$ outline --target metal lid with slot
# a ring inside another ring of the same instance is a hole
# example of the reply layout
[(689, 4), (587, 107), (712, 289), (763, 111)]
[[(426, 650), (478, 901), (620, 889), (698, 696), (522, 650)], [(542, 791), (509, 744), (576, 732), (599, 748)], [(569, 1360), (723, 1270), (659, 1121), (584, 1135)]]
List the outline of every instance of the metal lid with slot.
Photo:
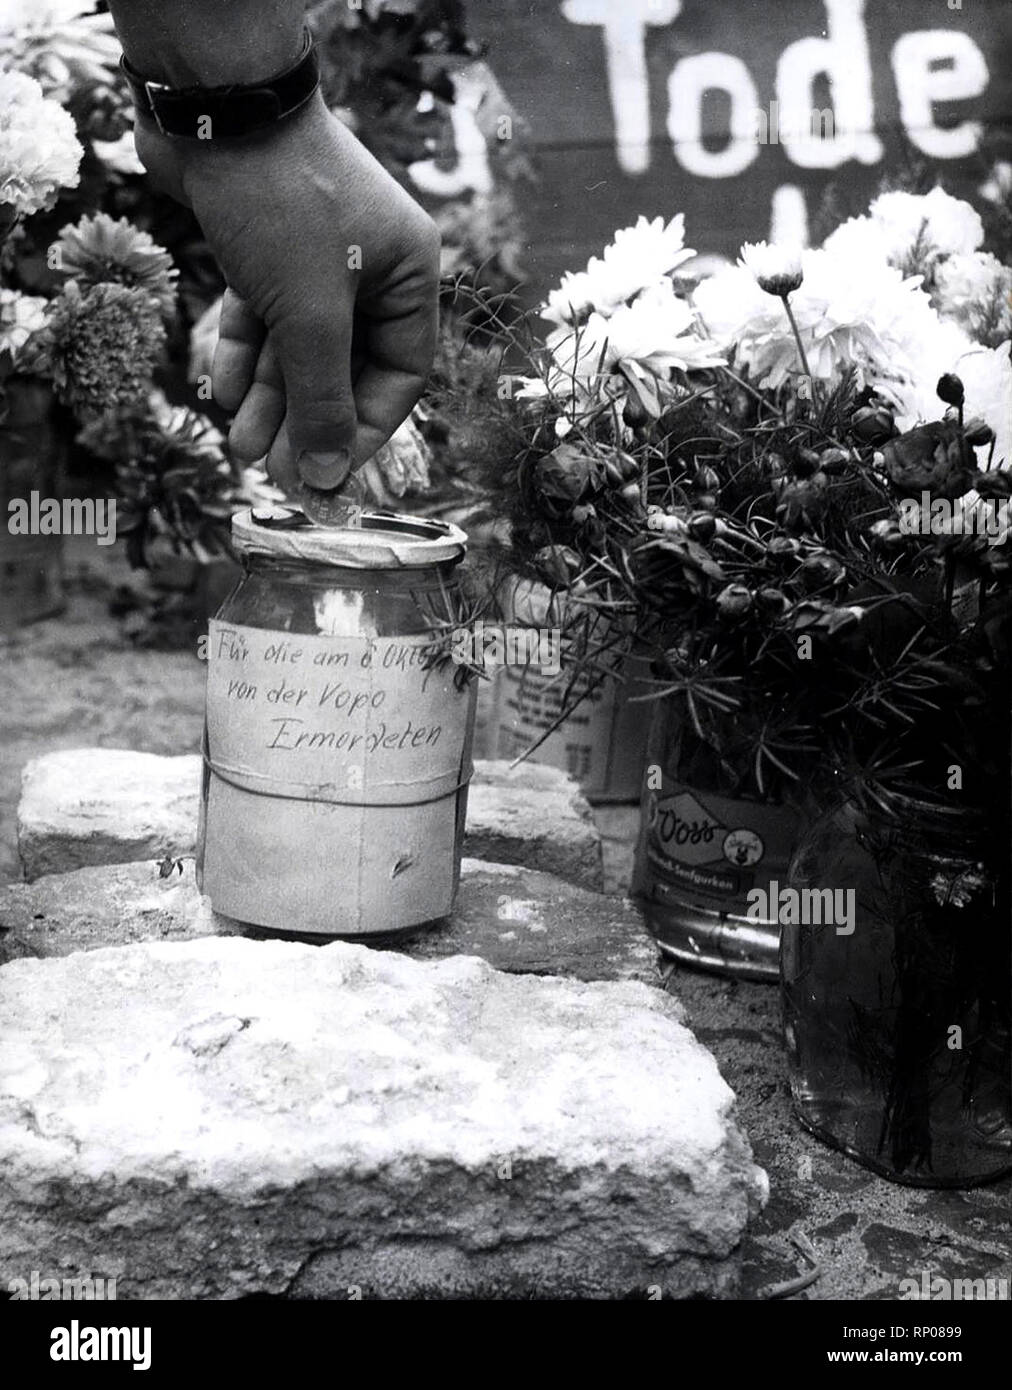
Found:
[(260, 555), (354, 569), (389, 569), (414, 568), (457, 561), (466, 553), (467, 534), (457, 526), (432, 519), (385, 512), (363, 512), (356, 527), (322, 527), (313, 524), (299, 509), (283, 506), (241, 510), (232, 518), (232, 542), (239, 555)]

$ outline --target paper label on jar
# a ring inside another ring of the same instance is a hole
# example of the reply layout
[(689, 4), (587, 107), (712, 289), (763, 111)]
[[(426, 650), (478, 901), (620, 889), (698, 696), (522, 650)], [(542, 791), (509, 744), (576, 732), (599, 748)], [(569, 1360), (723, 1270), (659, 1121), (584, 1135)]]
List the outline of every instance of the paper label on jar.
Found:
[(767, 887), (771, 879), (785, 880), (794, 845), (797, 822), (796, 814), (782, 807), (699, 792), (682, 784), (675, 783), (648, 794), (646, 840), (651, 893), (661, 900), (677, 895), (712, 906), (745, 914), (748, 892), (755, 887)]
[(471, 693), (456, 678), (460, 669), (445, 658), (445, 647), (431, 636), (300, 635), (211, 620), (208, 639), (207, 756), (215, 773), (241, 787), (271, 795), (358, 805), (409, 805), (453, 793), (470, 769), (462, 769)]
[[(569, 684), (568, 680), (550, 679), (525, 668), (506, 668), (500, 672), (492, 756), (503, 758), (520, 757), (537, 742), (534, 760), (561, 768), (579, 781), (588, 795), (638, 800), (648, 725), (638, 705), (626, 703), (626, 694), (639, 688), (608, 682), (596, 686), (559, 722)], [(577, 681), (570, 702), (589, 687), (590, 677)]]

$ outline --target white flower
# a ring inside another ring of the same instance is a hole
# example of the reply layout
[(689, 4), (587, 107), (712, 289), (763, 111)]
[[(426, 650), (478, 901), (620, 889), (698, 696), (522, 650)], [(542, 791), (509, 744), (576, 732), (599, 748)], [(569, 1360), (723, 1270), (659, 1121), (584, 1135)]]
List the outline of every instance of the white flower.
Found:
[(833, 232), (824, 242), (824, 249), (856, 257), (874, 255), (909, 275), (917, 273), (930, 277), (939, 259), (955, 254), (970, 254), (982, 244), (985, 235), (981, 219), (971, 205), (946, 193), (938, 186), (925, 196), (896, 191), (882, 194), (872, 202), (868, 217), (851, 219)]
[(651, 221), (642, 215), (634, 226), (619, 230), (600, 258), (591, 257), (586, 271), (564, 274), (560, 286), (550, 294), (541, 312), (544, 318), (561, 326), (578, 324), (593, 311), (607, 318), (619, 308), (693, 256), (695, 251), (684, 247), (684, 217), (680, 213), (666, 225), (660, 216)]
[(713, 343), (701, 336), (698, 323), (689, 305), (675, 294), (671, 281), (664, 278), (641, 292), (630, 304), (620, 305), (608, 319), (596, 311), (580, 327), (560, 327), (550, 334), (546, 344), (553, 359), (547, 382), (529, 382), (519, 395), (527, 399), (550, 394), (569, 402), (570, 409), (596, 404), (604, 395), (624, 392), (627, 384), (614, 378), (621, 367), (642, 378), (647, 372), (665, 380), (675, 368), (687, 371), (720, 365), (723, 360)]
[(240, 481), (233, 500), (256, 509), (286, 504), (285, 494), (271, 483), (266, 473), (256, 467), (249, 466), (241, 468)]
[(48, 95), (64, 101), (80, 88), (92, 85), (113, 85), (118, 81), (117, 72), (120, 50), (110, 14), (95, 14), (95, 0), (4, 0), (0, 18), (0, 68), (14, 68), (35, 77)]
[(992, 427), (996, 436), (993, 458), (993, 465), (1012, 466), (1012, 412), (1009, 407), (1012, 400), (1012, 342), (1006, 341), (992, 349), (974, 346), (958, 361), (953, 370), (960, 376), (965, 388), (965, 418), (981, 417)]
[(770, 245), (763, 241), (758, 243), (745, 243), (741, 249), (740, 264), (750, 271), (762, 290), (771, 295), (782, 297), (797, 290), (802, 284), (803, 276), (801, 247), (796, 245), (780, 244)]
[[(864, 264), (826, 250), (806, 250), (802, 253), (803, 285), (792, 295), (791, 304), (813, 376), (820, 380), (836, 380), (851, 363), (858, 369), (858, 384), (909, 380), (912, 370), (911, 349), (939, 321), (917, 280), (905, 279), (896, 269), (877, 263)], [(761, 290), (745, 267), (733, 267), (702, 282), (693, 293), (694, 304), (719, 348), (734, 350), (763, 388), (776, 389), (803, 370), (785, 310)]]
[(76, 137), (73, 119), (58, 103), (47, 99), (36, 81), (22, 73), (0, 71), (0, 205), (8, 204), (16, 216), (28, 216), (54, 205), (61, 187), (76, 187), (83, 150)]
[(1006, 203), (1012, 194), (1012, 163), (1005, 161), (997, 161), (992, 167), (989, 179), (979, 187), (978, 191), (981, 197), (990, 202), (1001, 205)]
[(47, 301), (42, 297), (26, 295), (14, 290), (0, 288), (0, 357), (7, 353), (14, 360), (32, 334), (42, 328), (45, 322), (45, 308)]
[(113, 141), (92, 140), (92, 147), (95, 153), (107, 168), (117, 173), (125, 175), (145, 174), (145, 170), (136, 153), (133, 131), (128, 129), (117, 139)]
[(976, 341), (992, 345), (1012, 336), (1012, 271), (988, 252), (977, 251), (968, 254), (956, 253), (940, 263), (936, 271), (932, 299), (938, 312), (959, 322)]

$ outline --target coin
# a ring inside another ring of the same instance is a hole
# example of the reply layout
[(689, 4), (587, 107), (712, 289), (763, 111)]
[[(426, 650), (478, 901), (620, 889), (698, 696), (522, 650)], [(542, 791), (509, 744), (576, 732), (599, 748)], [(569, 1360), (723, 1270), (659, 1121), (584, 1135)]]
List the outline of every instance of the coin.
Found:
[(361, 528), (362, 516), (368, 499), (364, 480), (356, 474), (351, 476), (341, 488), (332, 490), (321, 490), (302, 484), (299, 489), (297, 501), (303, 512), (314, 524), (325, 527), (344, 528)]

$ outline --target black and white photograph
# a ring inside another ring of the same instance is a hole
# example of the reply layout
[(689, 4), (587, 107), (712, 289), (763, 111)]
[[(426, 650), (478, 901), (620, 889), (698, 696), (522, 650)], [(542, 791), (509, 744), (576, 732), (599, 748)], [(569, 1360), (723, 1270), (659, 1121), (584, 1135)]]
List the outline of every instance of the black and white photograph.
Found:
[(0, 1304), (13, 1363), (35, 1379), (266, 1371), (259, 1338), (308, 1368), (355, 1334), (383, 1336), (394, 1305), (667, 1302), (650, 1327), (704, 1339), (727, 1369), (749, 1370), (774, 1325), (805, 1372), (836, 1363), (995, 1366), (1012, 1302), (1012, 5), (1004, 0), (59, 0), (0, 0)]

